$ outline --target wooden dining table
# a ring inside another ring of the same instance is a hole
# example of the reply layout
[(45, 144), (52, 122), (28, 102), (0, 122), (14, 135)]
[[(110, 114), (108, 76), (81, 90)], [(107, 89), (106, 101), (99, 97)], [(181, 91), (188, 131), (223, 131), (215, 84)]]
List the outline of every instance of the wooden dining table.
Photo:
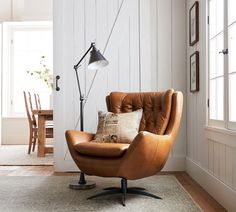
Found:
[(45, 154), (49, 153), (53, 153), (53, 147), (46, 147), (46, 121), (49, 120), (53, 120), (53, 110), (33, 110), (33, 113), (38, 116), (38, 149), (37, 156), (40, 157), (45, 157)]

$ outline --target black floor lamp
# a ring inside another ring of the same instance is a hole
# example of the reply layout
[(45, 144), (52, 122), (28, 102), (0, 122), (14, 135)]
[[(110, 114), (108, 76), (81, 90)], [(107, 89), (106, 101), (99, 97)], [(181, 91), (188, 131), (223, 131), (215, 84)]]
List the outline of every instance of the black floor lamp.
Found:
[[(77, 71), (80, 65), (80, 64), (89, 52), (90, 52), (90, 57), (88, 65), (88, 69), (92, 70), (96, 70), (100, 68), (104, 67), (108, 65), (108, 62), (100, 52), (100, 51), (96, 49), (95, 44), (93, 41), (90, 46), (86, 52), (76, 65), (74, 65), (74, 70), (75, 70), (78, 87), (79, 91), (80, 99), (80, 131), (84, 131), (83, 107), (84, 105), (83, 100), (84, 102), (84, 96), (81, 91), (80, 83), (78, 75), (78, 71)], [(95, 187), (96, 185), (94, 182), (88, 181), (85, 180), (85, 177), (83, 172), (81, 172), (79, 181), (73, 182), (70, 183), (69, 187), (73, 189), (89, 189)], [(91, 53), (90, 51), (91, 49)]]

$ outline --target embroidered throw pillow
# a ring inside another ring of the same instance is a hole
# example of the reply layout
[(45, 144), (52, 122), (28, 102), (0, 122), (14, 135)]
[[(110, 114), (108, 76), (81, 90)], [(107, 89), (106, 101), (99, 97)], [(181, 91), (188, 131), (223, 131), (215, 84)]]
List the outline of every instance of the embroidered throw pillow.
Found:
[(138, 134), (139, 127), (142, 116), (143, 111), (144, 110), (140, 109), (139, 110), (131, 112), (125, 113), (121, 113), (117, 114), (109, 112), (105, 112), (99, 111), (98, 114), (99, 119), (98, 122), (97, 132), (93, 141), (93, 142), (120, 143), (131, 143), (136, 135)]

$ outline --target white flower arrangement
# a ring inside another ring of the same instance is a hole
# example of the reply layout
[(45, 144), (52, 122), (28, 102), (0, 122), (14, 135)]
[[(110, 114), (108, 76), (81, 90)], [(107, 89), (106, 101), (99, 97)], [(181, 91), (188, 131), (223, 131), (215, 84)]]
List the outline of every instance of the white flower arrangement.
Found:
[(34, 76), (43, 81), (48, 87), (48, 88), (52, 89), (53, 87), (53, 77), (52, 72), (49, 68), (48, 70), (46, 63), (45, 65), (45, 58), (46, 58), (45, 56), (41, 56), (41, 58), (40, 62), (41, 68), (38, 70), (27, 70), (27, 73), (31, 75), (32, 76)]

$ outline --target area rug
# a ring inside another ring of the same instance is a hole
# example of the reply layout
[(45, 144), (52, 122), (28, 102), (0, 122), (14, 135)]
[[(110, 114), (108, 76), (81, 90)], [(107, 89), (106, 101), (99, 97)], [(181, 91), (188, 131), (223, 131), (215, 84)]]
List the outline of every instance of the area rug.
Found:
[(160, 176), (159, 175), (135, 181), (128, 181), (128, 186), (134, 186), (145, 187), (148, 192), (155, 194), (163, 198), (162, 200), (153, 199), (153, 198), (128, 194), (126, 201), (126, 207), (121, 205), (121, 198), (119, 195), (115, 196), (106, 196), (91, 200), (87, 200), (88, 197), (102, 191), (103, 187), (118, 186), (121, 180), (114, 178), (87, 177), (87, 179), (95, 181), (97, 185), (96, 188), (88, 190), (71, 190), (68, 186), (71, 181), (72, 180), (78, 179), (74, 177), (63, 176), (58, 176), (16, 177), (0, 177), (0, 211), (9, 212), (46, 212), (61, 212), (66, 211), (70, 212), (74, 211), (85, 212), (153, 212), (165, 211), (180, 212), (196, 212), (201, 211), (199, 208), (185, 191), (174, 176)]
[(52, 154), (48, 154), (44, 157), (37, 157), (37, 151), (33, 152), (30, 153), (32, 154), (27, 154), (28, 150), (28, 145), (3, 145), (1, 146), (0, 147), (0, 165), (15, 165), (13, 166), (22, 165), (53, 165), (53, 156)]

